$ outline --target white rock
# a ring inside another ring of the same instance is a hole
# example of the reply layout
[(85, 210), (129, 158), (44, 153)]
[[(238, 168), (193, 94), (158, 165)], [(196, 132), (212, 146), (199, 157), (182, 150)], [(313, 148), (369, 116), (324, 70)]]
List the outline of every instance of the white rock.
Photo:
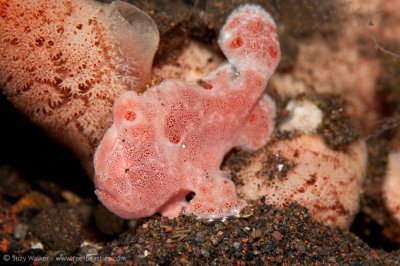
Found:
[(283, 122), (280, 127), (280, 130), (293, 131), (297, 131), (303, 133), (311, 133), (315, 132), (322, 121), (323, 117), (323, 113), (321, 109), (316, 106), (315, 104), (310, 101), (306, 100), (298, 101), (300, 100), (291, 100), (286, 107), (286, 109), (289, 113), (288, 119)]

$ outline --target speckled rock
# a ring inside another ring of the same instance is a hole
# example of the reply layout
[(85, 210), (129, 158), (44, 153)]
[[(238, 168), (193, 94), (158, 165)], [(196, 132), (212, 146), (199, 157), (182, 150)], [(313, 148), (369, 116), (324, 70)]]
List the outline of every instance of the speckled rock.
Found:
[(75, 251), (79, 246), (82, 240), (82, 222), (78, 211), (71, 207), (60, 204), (56, 206), (42, 211), (33, 219), (30, 225), (30, 231), (42, 241), (46, 244), (48, 248), (58, 250), (64, 250), (69, 253)]

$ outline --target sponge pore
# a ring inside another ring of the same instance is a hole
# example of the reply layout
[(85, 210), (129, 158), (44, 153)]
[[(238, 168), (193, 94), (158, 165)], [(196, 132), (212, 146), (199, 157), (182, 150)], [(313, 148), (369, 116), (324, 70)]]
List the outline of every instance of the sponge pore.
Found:
[[(14, 106), (50, 135), (72, 150), (83, 163), (89, 172), (93, 171), (92, 161), (94, 150), (111, 124), (112, 106), (116, 98), (125, 90), (142, 90), (150, 76), (153, 57), (158, 45), (159, 36), (156, 26), (149, 16), (132, 5), (116, 1), (108, 5), (91, 0), (42, 0), (38, 1), (0, 0), (0, 82), (2, 89)], [(139, 25), (143, 30), (139, 31)]]

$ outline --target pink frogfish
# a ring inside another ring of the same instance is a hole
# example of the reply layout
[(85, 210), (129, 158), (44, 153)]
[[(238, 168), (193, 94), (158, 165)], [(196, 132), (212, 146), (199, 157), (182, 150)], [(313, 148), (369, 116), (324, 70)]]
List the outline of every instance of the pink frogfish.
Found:
[[(274, 102), (264, 92), (267, 82), (280, 61), (280, 50), (274, 21), (266, 11), (255, 5), (244, 5), (233, 11), (220, 31), (218, 42), (228, 61), (197, 82), (184, 82), (177, 80), (166, 80), (156, 86), (150, 88), (140, 95), (133, 91), (124, 92), (114, 104), (113, 124), (107, 131), (95, 153), (94, 161), (96, 193), (99, 199), (109, 210), (126, 219), (145, 217), (158, 213), (171, 218), (176, 217), (182, 212), (194, 214), (202, 218), (212, 218), (239, 214), (240, 210), (248, 204), (236, 194), (234, 183), (229, 179), (228, 174), (219, 169), (225, 154), (235, 147), (246, 149), (256, 149), (266, 144), (272, 132), (275, 109)], [(194, 195), (191, 200), (187, 200), (189, 194)]]

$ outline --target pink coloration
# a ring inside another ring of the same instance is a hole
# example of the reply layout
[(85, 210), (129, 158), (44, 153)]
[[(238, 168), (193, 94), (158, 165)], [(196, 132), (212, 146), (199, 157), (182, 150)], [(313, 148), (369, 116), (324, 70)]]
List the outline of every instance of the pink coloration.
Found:
[[(367, 147), (363, 141), (357, 141), (347, 147), (346, 151), (332, 150), (325, 144), (321, 136), (317, 135), (303, 135), (287, 140), (279, 140), (267, 146), (266, 150), (258, 150), (247, 164), (236, 168), (241, 170), (235, 174), (238, 181), (237, 191), (242, 198), (248, 200), (255, 200), (265, 197), (265, 203), (281, 208), (287, 207), (292, 202), (296, 202), (307, 208), (312, 218), (326, 225), (334, 227), (349, 228), (359, 208), (359, 197), (367, 166)], [(282, 162), (271, 167), (271, 156)], [(274, 171), (273, 168), (277, 169), (272, 180), (270, 175), (265, 175), (266, 171)]]
[(397, 222), (400, 226), (400, 151), (395, 151), (390, 153), (388, 161), (388, 164), (386, 176), (384, 180), (383, 187), (383, 195), (387, 208), (393, 217)]
[(150, 77), (153, 58), (158, 46), (159, 36), (156, 25), (148, 15), (134, 6), (120, 1), (115, 1), (110, 4), (103, 4), (93, 0), (40, 0), (34, 1), (10, 0), (0, 0), (0, 88), (14, 106), (48, 134), (68, 148), (79, 158), (90, 176), (93, 171), (93, 153), (111, 123), (112, 107), (116, 98), (125, 90), (143, 90)]
[[(273, 102), (263, 91), (269, 78), (278, 64), (280, 57), (279, 45), (273, 20), (262, 8), (251, 5), (245, 5), (233, 12), (220, 32), (219, 43), (229, 62), (224, 64), (198, 82), (185, 82), (174, 80), (166, 80), (158, 86), (150, 88), (140, 96), (133, 92), (127, 92), (120, 96), (114, 107), (114, 124), (106, 133), (95, 155), (95, 177), (96, 193), (101, 201), (112, 211), (123, 218), (136, 218), (153, 215), (158, 212), (169, 217), (177, 217), (183, 206), (187, 205), (186, 212), (195, 214), (201, 217), (217, 217), (236, 214), (247, 204), (237, 196), (234, 184), (220, 168), (224, 155), (232, 148), (238, 146), (249, 149), (255, 149), (265, 144), (272, 132), (275, 107)], [(188, 204), (185, 199), (190, 192), (196, 193), (194, 197)]]

